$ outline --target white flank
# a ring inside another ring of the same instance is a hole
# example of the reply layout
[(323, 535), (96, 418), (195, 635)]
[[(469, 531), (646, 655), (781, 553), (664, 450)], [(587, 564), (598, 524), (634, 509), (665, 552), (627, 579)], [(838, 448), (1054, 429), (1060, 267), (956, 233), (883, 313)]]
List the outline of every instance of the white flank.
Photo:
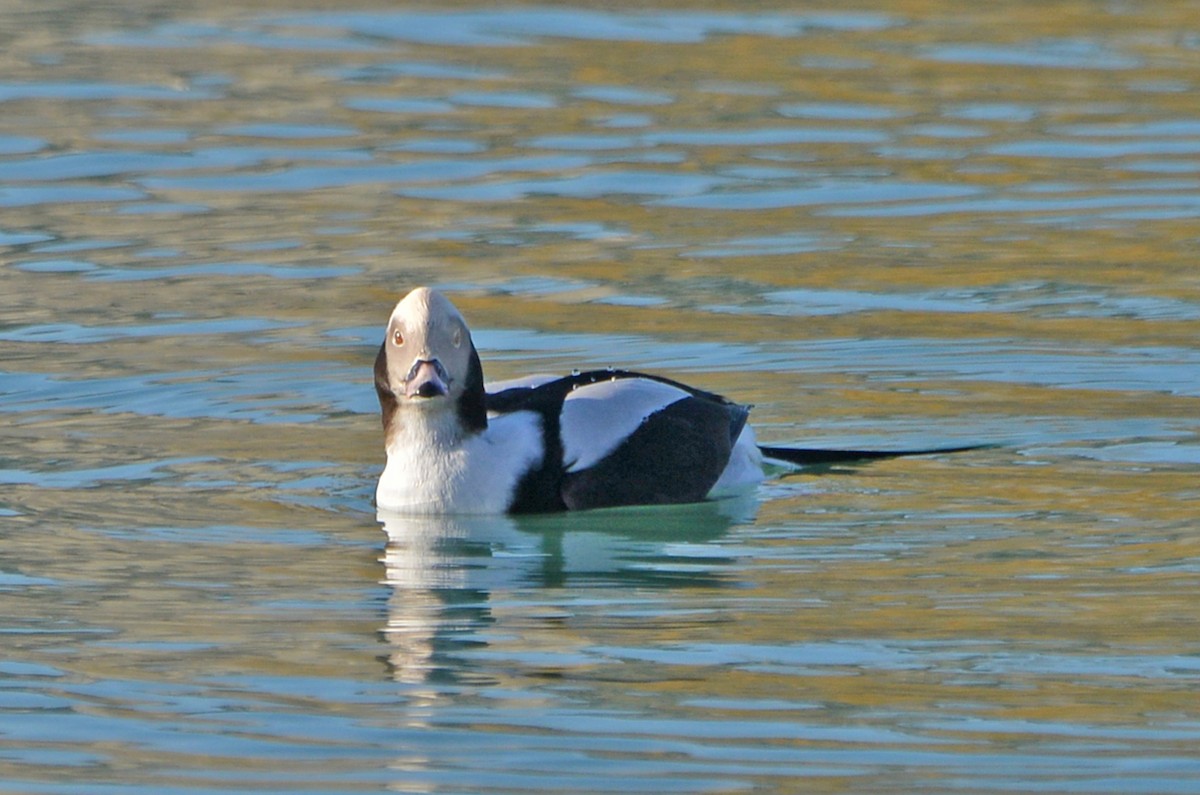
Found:
[(730, 459), (717, 482), (707, 495), (712, 498), (735, 494), (761, 482), (765, 478), (762, 466), (763, 457), (757, 445), (753, 429), (748, 423), (743, 428), (737, 439), (731, 452)]

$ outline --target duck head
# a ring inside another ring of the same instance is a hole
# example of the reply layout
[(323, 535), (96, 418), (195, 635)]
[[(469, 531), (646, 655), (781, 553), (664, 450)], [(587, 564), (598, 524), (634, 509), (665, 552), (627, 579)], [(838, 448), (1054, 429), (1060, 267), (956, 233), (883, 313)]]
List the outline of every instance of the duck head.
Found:
[(413, 418), (456, 412), (464, 432), (480, 431), (487, 425), (482, 367), (464, 318), (448, 299), (428, 287), (419, 287), (411, 292), (398, 303), (391, 314), (374, 366), (375, 388), (380, 401), (385, 431), (389, 431), (393, 423), (402, 416)]

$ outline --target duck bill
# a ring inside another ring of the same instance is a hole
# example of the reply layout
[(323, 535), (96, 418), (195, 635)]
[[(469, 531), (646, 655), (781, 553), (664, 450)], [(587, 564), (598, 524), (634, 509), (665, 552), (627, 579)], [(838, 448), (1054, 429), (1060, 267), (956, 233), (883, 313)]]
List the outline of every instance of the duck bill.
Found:
[(444, 368), (438, 360), (422, 360), (415, 362), (409, 372), (405, 382), (405, 396), (410, 399), (419, 398), (431, 398), (449, 395), (448, 377)]

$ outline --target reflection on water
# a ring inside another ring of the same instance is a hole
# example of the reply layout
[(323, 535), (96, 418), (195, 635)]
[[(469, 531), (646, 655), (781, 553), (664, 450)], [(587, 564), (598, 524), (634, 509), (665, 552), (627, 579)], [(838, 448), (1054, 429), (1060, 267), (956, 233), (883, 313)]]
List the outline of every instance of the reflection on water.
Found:
[[(465, 0), (419, 9), (365, 0), (344, 11), (306, 0), (195, 7), (17, 0), (0, 8), (0, 637), (0, 782), (20, 792), (300, 791), (556, 792), (641, 791), (1194, 792), (1198, 781), (1195, 625), (1200, 293), (1194, 274), (1200, 190), (1195, 11), (1189, 4), (864, 4), (851, 12), (666, 2), (649, 9), (567, 6), (496, 9)], [(770, 480), (749, 502), (515, 519), (377, 517), (369, 500), (383, 459), (369, 365), (389, 306), (415, 283), (440, 284), (472, 320), (490, 378), (616, 365), (658, 371), (753, 404), (759, 437), (772, 443), (899, 447), (998, 441), (972, 454), (884, 462)]]
[(455, 651), (487, 646), (486, 631), (493, 623), (491, 602), (505, 604), (522, 591), (596, 584), (625, 587), (717, 587), (722, 583), (721, 564), (729, 562), (706, 543), (721, 538), (735, 522), (752, 521), (756, 502), (748, 498), (666, 509), (656, 508), (598, 511), (582, 515), (513, 518), (504, 516), (423, 517), (381, 512), (379, 518), (388, 538), (384, 559), (387, 585), (392, 588), (385, 637), (393, 649), (388, 661), (400, 681), (470, 678), (480, 667)]

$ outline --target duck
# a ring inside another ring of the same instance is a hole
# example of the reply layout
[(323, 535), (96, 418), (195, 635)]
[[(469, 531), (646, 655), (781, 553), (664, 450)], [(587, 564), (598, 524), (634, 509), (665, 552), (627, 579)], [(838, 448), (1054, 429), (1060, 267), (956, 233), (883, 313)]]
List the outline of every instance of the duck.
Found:
[(765, 480), (767, 462), (797, 467), (857, 460), (964, 450), (968, 447), (909, 450), (833, 450), (759, 445), (748, 419), (751, 407), (663, 376), (621, 369), (574, 371), (568, 375), (538, 375), (493, 383), (485, 382), (482, 364), (465, 318), (443, 293), (424, 286), (413, 289), (394, 306), (374, 362), (374, 386), (380, 404), (386, 461), (374, 495), (377, 509), (400, 514), (522, 514), (700, 502), (743, 493)]

